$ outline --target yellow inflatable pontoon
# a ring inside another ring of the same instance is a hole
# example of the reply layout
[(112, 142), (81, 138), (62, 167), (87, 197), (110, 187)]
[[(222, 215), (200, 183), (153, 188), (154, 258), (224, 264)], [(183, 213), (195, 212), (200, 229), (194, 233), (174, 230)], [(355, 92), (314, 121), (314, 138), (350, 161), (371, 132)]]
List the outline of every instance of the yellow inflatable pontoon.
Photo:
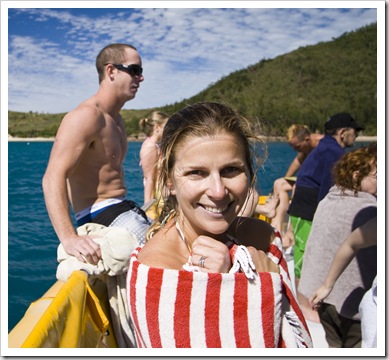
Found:
[(80, 270), (73, 272), (66, 282), (57, 281), (42, 297), (30, 305), (24, 316), (8, 335), (8, 348), (83, 348), (113, 347), (117, 346), (109, 320), (108, 299), (105, 285), (102, 281), (98, 280), (92, 289), (88, 282), (88, 275)]

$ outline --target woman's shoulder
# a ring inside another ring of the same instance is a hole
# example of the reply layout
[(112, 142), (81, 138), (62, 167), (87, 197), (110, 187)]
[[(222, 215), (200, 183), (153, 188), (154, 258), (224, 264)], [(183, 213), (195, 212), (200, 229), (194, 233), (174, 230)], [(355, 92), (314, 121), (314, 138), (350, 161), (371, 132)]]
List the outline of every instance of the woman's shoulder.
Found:
[(176, 246), (174, 241), (170, 241), (165, 237), (169, 235), (163, 234), (161, 230), (160, 232), (146, 242), (139, 252), (137, 257), (138, 261), (144, 265), (151, 267), (159, 268), (172, 269), (182, 269), (183, 260), (178, 254)]

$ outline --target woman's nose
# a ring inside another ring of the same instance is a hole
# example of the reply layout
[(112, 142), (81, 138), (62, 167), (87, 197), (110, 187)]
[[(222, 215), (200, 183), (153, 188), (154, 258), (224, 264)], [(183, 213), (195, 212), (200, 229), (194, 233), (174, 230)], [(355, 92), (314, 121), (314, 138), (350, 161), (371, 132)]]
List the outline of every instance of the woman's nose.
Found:
[(207, 195), (211, 198), (218, 200), (223, 199), (227, 194), (227, 189), (221, 177), (219, 176), (214, 176), (210, 178), (210, 181)]

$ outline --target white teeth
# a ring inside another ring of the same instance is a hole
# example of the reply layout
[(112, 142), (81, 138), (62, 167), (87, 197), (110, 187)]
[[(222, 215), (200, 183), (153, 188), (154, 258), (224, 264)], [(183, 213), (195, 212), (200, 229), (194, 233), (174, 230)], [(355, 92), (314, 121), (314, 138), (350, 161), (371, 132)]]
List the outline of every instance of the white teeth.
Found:
[(226, 206), (221, 208), (217, 208), (204, 206), (204, 208), (208, 211), (213, 213), (217, 213), (219, 214), (223, 212), (227, 209), (228, 206)]

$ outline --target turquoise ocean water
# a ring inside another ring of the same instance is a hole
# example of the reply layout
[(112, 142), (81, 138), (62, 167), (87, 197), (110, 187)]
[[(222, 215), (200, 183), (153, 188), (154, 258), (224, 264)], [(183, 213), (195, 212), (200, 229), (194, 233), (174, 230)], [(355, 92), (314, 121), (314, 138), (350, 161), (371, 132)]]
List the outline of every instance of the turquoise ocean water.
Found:
[[(21, 318), (31, 302), (39, 298), (56, 280), (55, 276), (57, 264), (56, 255), (58, 241), (47, 214), (42, 191), (41, 182), (48, 160), (53, 142), (9, 142), (8, 155), (8, 197), (9, 201), (8, 214), (8, 329), (11, 330)], [(271, 191), (273, 182), (277, 178), (283, 176), (288, 166), (296, 154), (288, 144), (283, 142), (270, 142), (268, 146), (268, 159), (258, 173), (260, 193), (266, 195)], [(139, 158), (140, 142), (130, 143), (124, 166), (128, 197), (141, 205), (143, 201), (143, 190), (142, 173), (139, 164)]]

